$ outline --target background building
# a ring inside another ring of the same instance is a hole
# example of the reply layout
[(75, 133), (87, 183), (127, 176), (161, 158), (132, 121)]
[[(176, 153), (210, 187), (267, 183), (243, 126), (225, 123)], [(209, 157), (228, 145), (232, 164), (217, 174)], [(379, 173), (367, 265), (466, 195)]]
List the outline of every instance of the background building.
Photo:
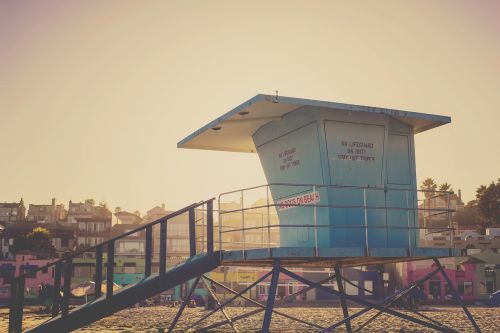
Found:
[(53, 198), (51, 204), (47, 205), (41, 205), (31, 204), (30, 203), (26, 220), (33, 222), (48, 223), (53, 223), (61, 221), (65, 219), (67, 212), (65, 209), (63, 204), (56, 205), (56, 200), (57, 199)]
[(8, 222), (15, 222), (24, 221), (26, 212), (26, 211), (22, 197), (19, 203), (12, 202), (14, 203), (0, 203), (0, 222), (4, 225)]

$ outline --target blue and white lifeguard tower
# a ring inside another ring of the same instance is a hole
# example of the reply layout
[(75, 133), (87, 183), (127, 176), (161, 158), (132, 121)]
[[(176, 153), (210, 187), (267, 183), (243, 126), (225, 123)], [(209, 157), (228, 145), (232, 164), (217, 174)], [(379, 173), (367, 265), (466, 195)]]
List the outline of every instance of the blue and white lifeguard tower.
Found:
[[(52, 318), (26, 331), (33, 333), (67, 332), (79, 328), (169, 289), (183, 284), (190, 285), (178, 312), (169, 325), (168, 332), (173, 332), (199, 281), (205, 283), (208, 294), (218, 303), (215, 308), (185, 329), (195, 328), (204, 332), (228, 324), (238, 333), (237, 321), (264, 311), (261, 332), (269, 332), (273, 313), (323, 332), (329, 332), (344, 324), (347, 332), (352, 332), (351, 322), (372, 310), (378, 311), (356, 329), (362, 329), (382, 313), (394, 316), (442, 332), (458, 332), (454, 329), (413, 309), (402, 313), (389, 306), (412, 293), (423, 283), (441, 273), (456, 300), (460, 303), (476, 332), (480, 330), (438, 259), (455, 255), (448, 192), (417, 190), (414, 135), (451, 122), (449, 117), (381, 108), (267, 95), (257, 95), (193, 133), (177, 144), (179, 148), (185, 148), (257, 153), (269, 184), (222, 193), (218, 198), (218, 221), (214, 208), (215, 198), (194, 203), (135, 229), (37, 268), (35, 272), (52, 269), (54, 282)], [(412, 284), (375, 303), (344, 292), (346, 282), (369, 293), (374, 292), (351, 283), (341, 271), (344, 267), (407, 261), (433, 258), (436, 269)], [(337, 296), (341, 303), (344, 319), (326, 327), (308, 319), (294, 317), (275, 309), (276, 304), (288, 301), (312, 289)], [(144, 276), (142, 280), (116, 291), (113, 284), (115, 260), (120, 256), (115, 251), (117, 241), (132, 235), (144, 239)], [(69, 308), (73, 259), (90, 253), (95, 260), (94, 285), (107, 288), (95, 288), (93, 300), (75, 309)], [(214, 280), (206, 274), (220, 266), (247, 266), (272, 267), (269, 271), (242, 290), (236, 291)], [(167, 228), (168, 222), (187, 214), (190, 258), (174, 266), (168, 266)], [(33, 271), (14, 277), (11, 286), (9, 332), (18, 333), (22, 331), (25, 281)], [(310, 267), (334, 268), (334, 273), (320, 281), (311, 281), (287, 268)], [(280, 273), (288, 276), (306, 287), (277, 301), (276, 297)], [(233, 318), (225, 311), (225, 307), (239, 297), (257, 308)], [(245, 293), (270, 277), (266, 303), (246, 297)], [(442, 232), (449, 237), (449, 242), (439, 248), (425, 247), (424, 236), (429, 232)], [(202, 327), (202, 322), (220, 309), (226, 320)], [(213, 290), (214, 286), (234, 295), (228, 301), (221, 301)], [(153, 252), (153, 231), (155, 227), (159, 234), (158, 255)], [(444, 198), (444, 208), (425, 204), (436, 197)], [(350, 314), (347, 300), (365, 307)], [(336, 279), (336, 288), (324, 285)], [(154, 270), (153, 258), (159, 263)]]
[[(196, 131), (178, 143), (178, 148), (184, 148), (254, 153), (259, 156), (268, 184), (229, 192), (219, 195), (219, 243), (223, 265), (274, 265), (270, 293), (272, 297), (277, 282), (276, 271), (289, 275), (301, 282), (319, 288), (323, 287), (286, 270), (282, 266), (305, 266), (334, 267), (345, 319), (320, 331), (326, 332), (345, 323), (347, 331), (351, 331), (350, 320), (359, 314), (349, 316), (345, 300), (351, 298), (343, 292), (340, 267), (426, 259), (434, 259), (438, 268), (433, 274), (441, 272), (451, 285), (437, 258), (455, 256), (450, 207), (430, 208), (424, 202), (430, 198), (442, 197), (449, 203), (449, 192), (417, 190), (414, 135), (452, 122), (450, 117), (383, 108), (259, 94)], [(437, 217), (449, 221), (448, 229), (449, 242), (447, 247), (435, 248), (423, 246), (425, 234), (435, 232), (426, 222)], [(432, 277), (428, 276), (398, 294), (388, 297), (389, 302), (411, 292), (418, 284)], [(262, 331), (268, 331), (273, 301), (269, 300)], [(449, 329), (442, 326), (419, 322), (423, 325), (444, 331)], [(464, 305), (464, 310), (478, 332), (479, 328)], [(261, 214), (260, 222), (256, 222), (252, 215)], [(280, 236), (273, 239), (272, 233), (277, 231)], [(252, 203), (246, 196), (259, 199)], [(378, 310), (393, 314), (386, 308)], [(260, 243), (254, 239), (260, 234)]]
[[(279, 216), (279, 226), (272, 225), (280, 230), (280, 248), (302, 248), (306, 252), (314, 248), (316, 256), (369, 258), (389, 256), (413, 257), (446, 256), (451, 254), (449, 249), (432, 249), (419, 247), (418, 195), (416, 177), (414, 135), (451, 122), (449, 117), (388, 109), (276, 96), (257, 95), (179, 142), (178, 147), (185, 148), (257, 153), (259, 157), (267, 179), (273, 208)], [(243, 205), (242, 210), (252, 210)], [(448, 213), (446, 208), (439, 213)]]

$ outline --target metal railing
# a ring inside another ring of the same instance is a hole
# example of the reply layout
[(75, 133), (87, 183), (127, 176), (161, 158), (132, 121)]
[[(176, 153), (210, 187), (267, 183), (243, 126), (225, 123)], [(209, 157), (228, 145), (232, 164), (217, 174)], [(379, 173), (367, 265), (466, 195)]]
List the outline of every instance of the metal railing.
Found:
[[(285, 229), (296, 229), (297, 233), (306, 236), (312, 235), (314, 249), (318, 249), (319, 234), (329, 229), (348, 229), (364, 231), (364, 247), (368, 250), (370, 246), (370, 233), (379, 229), (388, 231), (401, 230), (407, 231), (407, 245), (410, 255), (414, 246), (426, 246), (425, 235), (444, 232), (449, 240), (450, 248), (453, 247), (454, 230), (451, 218), (454, 211), (450, 205), (451, 192), (442, 191), (419, 190), (408, 188), (365, 186), (351, 186), (304, 184), (272, 183), (223, 193), (219, 195), (219, 248), (223, 250), (263, 248), (280, 247), (280, 232)], [(347, 220), (342, 224), (322, 223), (325, 215), (332, 211), (359, 211), (361, 220), (356, 225)], [(288, 209), (307, 210), (300, 223), (289, 224), (283, 223), (282, 219)], [(373, 215), (379, 211), (388, 222), (390, 214), (398, 215), (398, 224), (373, 225)], [(328, 199), (336, 190), (338, 198), (344, 193), (349, 195), (351, 199)], [(445, 207), (436, 207), (435, 201), (439, 201)], [(442, 226), (429, 225), (438, 220)], [(300, 201), (300, 197), (308, 199)], [(252, 242), (247, 241), (250, 236)], [(374, 201), (373, 196), (379, 199)]]
[[(95, 275), (93, 280), (95, 287), (95, 299), (102, 296), (101, 287), (106, 277), (105, 297), (108, 299), (112, 297), (114, 288), (115, 246), (116, 241), (138, 232), (145, 231), (144, 276), (149, 277), (152, 273), (153, 239), (153, 227), (159, 224), (160, 232), (159, 257), (159, 264), (158, 275), (164, 275), (167, 270), (167, 225), (168, 221), (182, 214), (188, 213), (189, 253), (191, 257), (202, 252), (213, 253), (214, 249), (213, 224), (213, 202), (216, 198), (190, 205), (150, 223), (140, 226), (123, 234), (59, 259), (15, 277), (12, 279), (10, 295), (9, 333), (17, 333), (22, 331), (25, 285), (26, 279), (40, 271), (48, 271), (49, 268), (53, 268), (54, 275), (53, 302), (51, 316), (55, 317), (60, 314), (63, 318), (68, 315), (72, 275), (74, 259), (90, 252), (95, 252)], [(202, 220), (202, 240), (204, 244), (197, 251), (197, 223)], [(103, 252), (107, 252), (105, 267), (106, 271), (103, 275)], [(196, 215), (198, 210), (202, 210), (202, 217), (197, 220)]]

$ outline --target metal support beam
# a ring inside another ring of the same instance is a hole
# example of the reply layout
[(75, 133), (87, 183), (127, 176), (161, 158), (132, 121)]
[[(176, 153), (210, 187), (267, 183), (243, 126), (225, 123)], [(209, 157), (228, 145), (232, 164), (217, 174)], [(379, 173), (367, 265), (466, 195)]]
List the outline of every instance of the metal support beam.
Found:
[[(438, 270), (434, 270), (405, 288), (397, 293), (396, 293), (385, 298), (381, 303), (385, 305), (385, 306), (389, 306), (401, 298), (406, 296), (416, 288), (419, 284), (423, 283), (435, 275), (440, 271)], [(356, 329), (356, 331), (359, 331), (368, 325), (372, 322), (379, 316), (383, 313), (383, 311), (379, 311)], [(444, 327), (443, 325), (438, 322), (427, 317), (415, 311), (411, 311), (421, 316), (434, 323)]]
[[(244, 294), (245, 293), (259, 283), (264, 280), (270, 275), (272, 274), (272, 271), (269, 271), (269, 272), (265, 274), (255, 282), (248, 286), (239, 293), (232, 297), (228, 300), (221, 304), (221, 307), (227, 305), (239, 297), (240, 294)], [(219, 310), (220, 306), (216, 306), (215, 309), (211, 310), (211, 311), (196, 322), (188, 327), (187, 329), (189, 329), (200, 324), (201, 322)], [(221, 285), (220, 284), (209, 278), (204, 275), (202, 276), (206, 277), (209, 281), (215, 282), (217, 285)], [(224, 321), (224, 323), (222, 324), (224, 324), (228, 321)], [(236, 321), (235, 319), (233, 322)]]
[(176, 325), (185, 308), (191, 297), (201, 277), (202, 276), (197, 276), (199, 277), (196, 277), (188, 293), (182, 303), (168, 330), (167, 332), (170, 333), (172, 332)]
[[(372, 303), (351, 295), (343, 294), (347, 301), (348, 300), (355, 302), (362, 305), (380, 310), (386, 313), (412, 322), (426, 327), (432, 328), (438, 331), (443, 332), (454, 332), (453, 330), (435, 325), (407, 315), (385, 307), (381, 305)], [(283, 268), (281, 268), (281, 272), (288, 276), (293, 278), (298, 281), (316, 288), (316, 289), (324, 291), (335, 295), (340, 297), (340, 292), (337, 291), (310, 281), (298, 275)]]
[(337, 264), (334, 268), (336, 279), (337, 287), (341, 295), (339, 296), (344, 318), (346, 318), (345, 327), (346, 325), (346, 330), (348, 333), (352, 333), (352, 329), (350, 320), (349, 319), (349, 313), (347, 303), (343, 295), (345, 293), (341, 275), (340, 267)]
[[(239, 292), (239, 293), (234, 290), (230, 288), (225, 286), (222, 284), (204, 275), (203, 277), (209, 281), (237, 296), (242, 298), (247, 301), (263, 309), (264, 310), (266, 310), (266, 306), (244, 295), (245, 292)], [(278, 315), (279, 315), (284, 317), (301, 323), (310, 326), (320, 329), (323, 329), (324, 327), (318, 325), (292, 316), (282, 312), (275, 309), (272, 311)], [(271, 273), (273, 272), (268, 272)]]
[[(429, 279), (440, 271), (436, 270), (427, 274), (423, 277), (404, 289), (394, 294), (387, 297), (380, 302), (380, 305), (390, 304), (390, 302), (394, 301), (400, 298), (405, 296), (415, 288), (418, 284), (423, 282)], [(354, 314), (349, 316), (350, 321), (351, 320), (364, 314), (372, 309), (370, 306), (366, 308), (361, 310)], [(326, 329), (320, 332), (321, 333), (328, 332), (340, 326), (345, 323), (346, 319), (344, 319), (332, 325)], [(378, 316), (384, 312), (380, 311), (376, 314), (366, 322), (359, 327), (355, 330), (357, 331), (366, 326)], [(456, 332), (454, 331), (450, 329), (450, 331)]]
[(450, 279), (447, 275), (443, 267), (437, 258), (433, 258), (433, 260), (437, 266), (442, 276), (443, 276), (451, 290), (454, 298), (460, 304), (462, 308), (469, 320), (472, 324), (474, 328), (477, 333), (480, 333), (481, 331), (478, 325), (471, 314), (455, 288), (452, 283)]
[[(292, 299), (299, 295), (303, 294), (315, 288), (309, 286), (292, 294), (284, 297), (284, 298), (276, 302), (275, 305), (287, 302), (287, 301)], [(236, 316), (237, 317), (232, 318), (233, 322), (244, 319), (256, 314), (264, 311), (266, 309), (260, 308), (248, 312), (244, 314)], [(226, 321), (222, 321), (215, 323), (200, 329), (201, 332), (207, 331), (221, 326), (226, 324)], [(322, 284), (334, 279), (335, 279), (335, 276), (331, 276), (317, 282), (318, 284)], [(225, 303), (226, 304), (238, 297), (236, 296), (230, 300)], [(265, 276), (272, 274), (272, 271), (269, 271)], [(259, 280), (254, 283), (256, 284), (259, 283)], [(241, 293), (246, 292), (245, 290)], [(202, 321), (200, 320), (197, 324)]]
[(280, 264), (279, 260), (275, 260), (273, 267), (273, 271), (271, 279), (271, 283), (269, 288), (267, 302), (261, 331), (264, 333), (268, 333), (271, 322), (273, 309), (274, 309), (274, 305), (276, 294), (279, 277), (280, 271)]
[(239, 333), (239, 331), (225, 310), (219, 299), (215, 293), (213, 291), (211, 287), (207, 282), (207, 280), (203, 277), (202, 276), (202, 280), (206, 287), (211, 297), (216, 301), (217, 305), (224, 316), (229, 323), (232, 328), (235, 332), (235, 333)]

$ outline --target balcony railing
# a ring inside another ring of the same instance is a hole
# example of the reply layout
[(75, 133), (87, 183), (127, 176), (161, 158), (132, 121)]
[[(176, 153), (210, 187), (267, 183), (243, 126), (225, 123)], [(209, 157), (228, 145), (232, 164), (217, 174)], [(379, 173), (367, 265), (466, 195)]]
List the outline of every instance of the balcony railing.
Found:
[[(416, 245), (423, 247), (433, 245), (426, 240), (427, 235), (443, 234), (450, 248), (453, 247), (454, 236), (451, 218), (454, 211), (450, 206), (451, 192), (419, 190), (406, 188), (348, 186), (305, 184), (274, 183), (223, 193), (219, 196), (219, 248), (225, 250), (280, 247), (280, 232), (294, 230), (297, 234), (313, 238), (310, 242), (317, 250), (319, 241), (319, 234), (335, 229), (364, 231), (365, 249), (370, 249), (370, 234), (376, 230), (395, 231), (406, 231), (409, 252)], [(350, 221), (332, 224), (324, 216), (334, 211), (358, 211), (360, 219), (356, 225)], [(300, 223), (283, 223), (282, 218), (286, 210), (295, 209), (295, 215), (301, 215)], [(394, 219), (397, 215), (398, 223), (379, 225), (373, 222), (375, 214), (379, 218)], [(430, 202), (438, 199), (445, 203), (444, 207), (431, 207)], [(342, 198), (343, 193), (351, 199)], [(274, 202), (273, 198), (280, 198)]]

